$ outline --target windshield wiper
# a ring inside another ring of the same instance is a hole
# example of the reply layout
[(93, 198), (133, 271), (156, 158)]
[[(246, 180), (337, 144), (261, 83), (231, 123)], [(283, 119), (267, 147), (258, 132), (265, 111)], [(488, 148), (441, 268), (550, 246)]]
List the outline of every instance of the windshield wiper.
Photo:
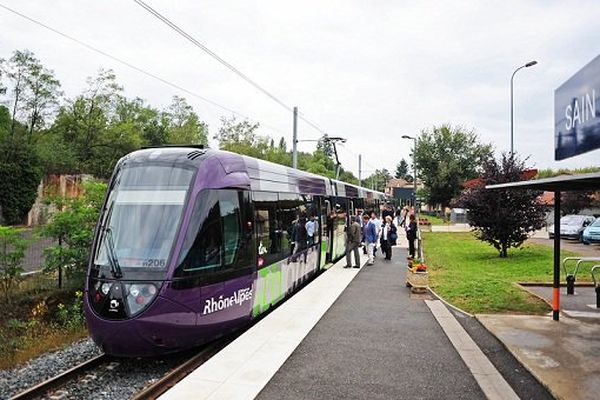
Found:
[(103, 241), (107, 250), (107, 256), (110, 266), (112, 274), (114, 278), (119, 278), (123, 277), (121, 268), (117, 257), (114, 248), (114, 244), (111, 227), (106, 227), (105, 230), (104, 241)]

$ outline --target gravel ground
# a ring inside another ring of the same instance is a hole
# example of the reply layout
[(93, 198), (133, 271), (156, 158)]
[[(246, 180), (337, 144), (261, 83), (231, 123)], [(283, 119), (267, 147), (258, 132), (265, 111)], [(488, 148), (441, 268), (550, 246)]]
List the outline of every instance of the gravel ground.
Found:
[(128, 399), (150, 383), (157, 380), (170, 370), (177, 366), (190, 357), (189, 351), (172, 356), (167, 356), (160, 359), (117, 359), (94, 369), (53, 393), (49, 393), (51, 398), (64, 400), (71, 399), (113, 399), (117, 400)]
[(63, 349), (48, 353), (41, 356), (30, 361), (23, 366), (18, 368), (7, 370), (0, 370), (0, 399), (6, 399), (20, 391), (49, 378), (101, 353), (98, 348), (91, 339), (84, 339), (73, 344)]
[[(161, 378), (164, 374), (190, 357), (193, 352), (183, 352), (175, 355), (158, 358), (137, 359), (115, 359), (108, 363), (103, 364), (87, 372), (57, 391), (46, 394), (54, 399), (125, 399), (129, 398), (151, 383)], [(21, 391), (56, 375), (68, 369), (101, 353), (91, 339), (85, 339), (63, 349), (45, 354), (29, 362), (22, 367), (9, 370), (0, 370), (0, 399), (7, 399)]]

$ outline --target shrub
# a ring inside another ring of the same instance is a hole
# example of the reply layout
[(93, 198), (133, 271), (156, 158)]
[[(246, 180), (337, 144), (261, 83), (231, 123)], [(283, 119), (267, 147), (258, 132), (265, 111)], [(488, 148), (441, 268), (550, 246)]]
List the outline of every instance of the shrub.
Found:
[(12, 292), (22, 278), (21, 274), (23, 271), (21, 264), (25, 254), (25, 250), (27, 246), (26, 242), (20, 235), (20, 230), (13, 227), (4, 226), (0, 226), (0, 286), (6, 299), (10, 304)]
[(66, 305), (62, 303), (58, 304), (58, 308), (56, 314), (58, 323), (64, 328), (71, 330), (79, 328), (83, 326), (85, 320), (83, 312), (83, 299), (82, 301), (83, 294), (80, 290), (75, 293), (75, 299), (71, 305)]
[(73, 199), (58, 198), (53, 202), (60, 211), (51, 216), (50, 221), (42, 231), (42, 235), (56, 239), (59, 244), (46, 248), (46, 258), (45, 271), (50, 272), (64, 267), (68, 276), (77, 278), (83, 277), (86, 268), (93, 239), (94, 229), (99, 216), (99, 213), (106, 187), (104, 183), (89, 181), (84, 184), (84, 192), (81, 197)]
[(41, 180), (42, 176), (39, 160), (33, 147), (25, 143), (11, 140), (6, 140), (0, 143), (0, 183), (0, 209), (5, 222), (8, 224), (21, 224), (37, 198), (37, 190)]

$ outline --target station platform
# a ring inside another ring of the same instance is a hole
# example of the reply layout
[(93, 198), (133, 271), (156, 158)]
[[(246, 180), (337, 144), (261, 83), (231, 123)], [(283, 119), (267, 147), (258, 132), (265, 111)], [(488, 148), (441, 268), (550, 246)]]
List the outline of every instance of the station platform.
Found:
[(339, 262), (316, 279), (163, 395), (161, 399), (339, 399), (410, 399), (414, 398), (475, 399), (519, 399), (517, 395), (441, 301), (435, 300), (428, 294), (412, 294), (405, 285), (406, 251), (396, 246), (392, 262), (377, 258), (375, 264), (357, 269), (344, 269), (345, 259)]

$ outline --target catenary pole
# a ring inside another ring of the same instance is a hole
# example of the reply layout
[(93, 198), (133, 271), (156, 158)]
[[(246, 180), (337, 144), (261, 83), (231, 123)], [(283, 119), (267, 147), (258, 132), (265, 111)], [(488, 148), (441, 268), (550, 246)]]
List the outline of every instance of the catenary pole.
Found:
[(297, 170), (297, 141), (298, 143), (297, 134), (297, 123), (298, 111), (298, 107), (295, 106), (293, 109), (293, 134), (292, 155), (292, 167)]
[(360, 153), (358, 156), (358, 174), (359, 186), (362, 186), (362, 157)]

